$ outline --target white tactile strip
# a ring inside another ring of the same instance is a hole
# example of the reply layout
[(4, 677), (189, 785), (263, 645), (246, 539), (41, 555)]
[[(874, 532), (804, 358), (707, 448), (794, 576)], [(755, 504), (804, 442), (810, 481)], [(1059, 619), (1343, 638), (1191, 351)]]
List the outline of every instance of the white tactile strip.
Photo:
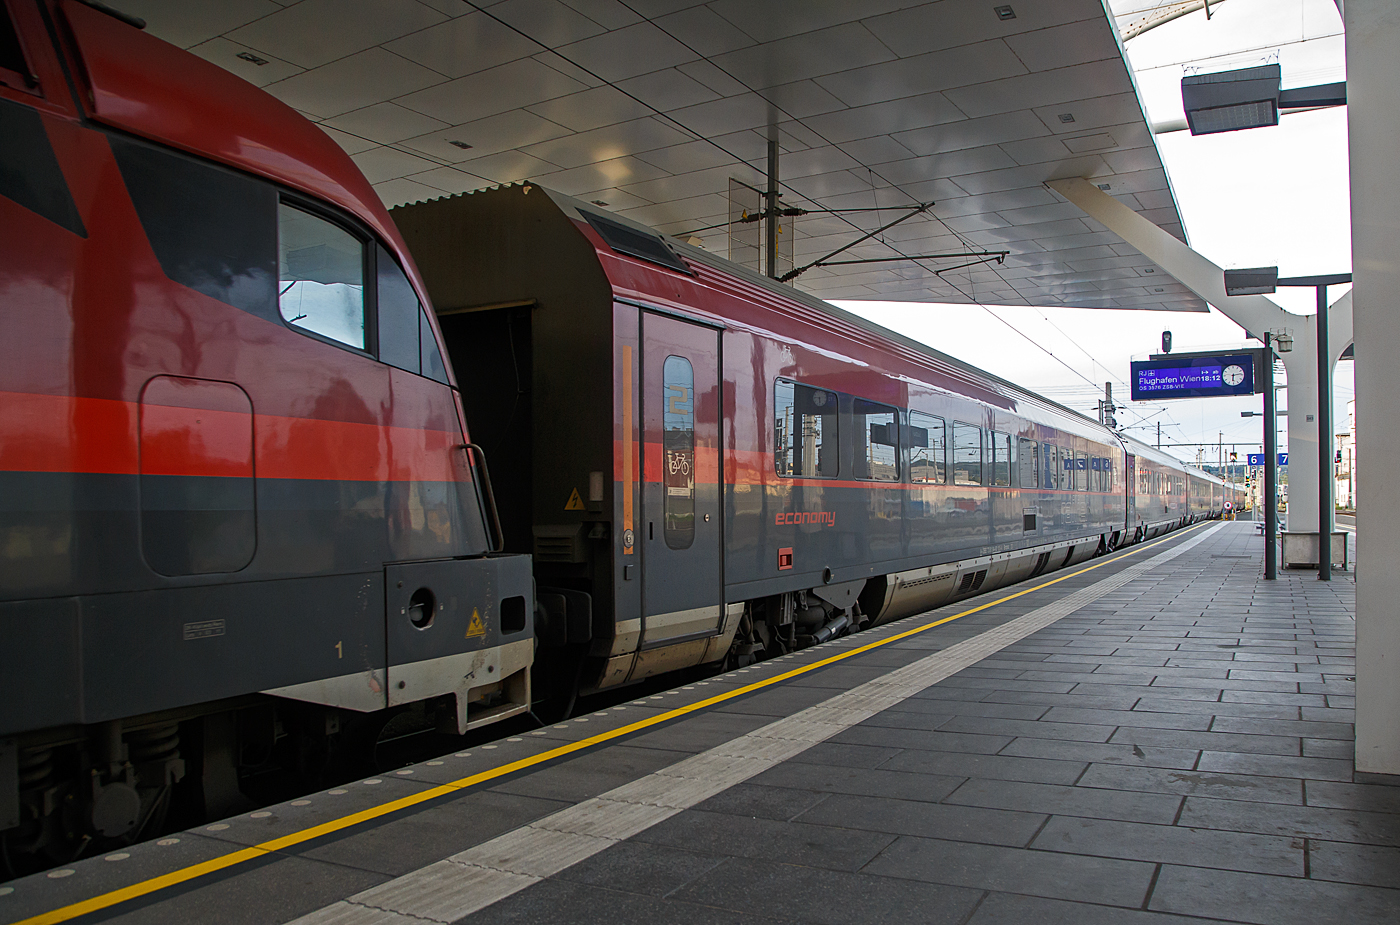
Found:
[(1205, 541), (1220, 528), (1218, 524), (1186, 542), (1015, 619), (833, 697), (828, 700), (615, 789), (297, 919), (292, 925), (406, 925), (410, 923), (451, 923), (530, 886), (786, 760), (1052, 624)]

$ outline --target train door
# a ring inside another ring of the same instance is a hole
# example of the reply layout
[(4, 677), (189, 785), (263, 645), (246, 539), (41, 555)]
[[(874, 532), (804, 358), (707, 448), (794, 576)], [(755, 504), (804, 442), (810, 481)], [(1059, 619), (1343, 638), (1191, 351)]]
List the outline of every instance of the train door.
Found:
[(1137, 488), (1136, 475), (1136, 456), (1127, 453), (1125, 474), (1126, 478), (1126, 527), (1133, 530), (1137, 524), (1136, 503)]
[(642, 312), (643, 361), (641, 398), (644, 439), (642, 522), (643, 622), (641, 647), (649, 648), (718, 633), (723, 612), (720, 515), (721, 499), (720, 458), (719, 330), (661, 315)]

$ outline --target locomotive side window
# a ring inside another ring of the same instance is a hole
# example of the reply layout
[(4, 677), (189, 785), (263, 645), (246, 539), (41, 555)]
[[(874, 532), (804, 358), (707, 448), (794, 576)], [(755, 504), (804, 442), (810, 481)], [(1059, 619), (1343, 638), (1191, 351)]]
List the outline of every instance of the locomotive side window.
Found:
[(982, 438), (981, 427), (955, 421), (953, 427), (953, 469), (954, 485), (983, 485)]
[(910, 480), (914, 482), (945, 484), (947, 480), (946, 463), (946, 424), (942, 419), (918, 412), (910, 412)]
[(856, 444), (854, 459), (856, 469), (855, 478), (895, 482), (898, 478), (898, 418), (895, 409), (856, 398), (853, 403), (853, 431)]
[(693, 544), (695, 533), (695, 425), (694, 376), (691, 362), (675, 355), (666, 357), (662, 372), (663, 465), (664, 503), (664, 538), (668, 547), (675, 549), (686, 549)]
[(279, 204), (278, 229), (279, 308), (282, 318), (290, 325), (361, 350), (366, 349), (364, 268), (365, 248), (360, 240), (335, 224), (285, 204)]
[(18, 89), (28, 89), (28, 82), (23, 78), (31, 73), (25, 59), (15, 26), (8, 11), (0, 1), (0, 82)]
[(276, 323), (275, 311), (277, 259), (275, 232), (277, 197), (271, 185), (172, 151), (117, 136), (108, 138), (125, 185), (156, 258), (168, 279), (220, 301)]
[(779, 476), (810, 478), (829, 478), (838, 475), (837, 447), (838, 443), (838, 399), (836, 393), (801, 385), (788, 380), (777, 379), (774, 391), (775, 470)]
[(380, 361), (415, 374), (421, 372), (420, 323), (421, 307), (418, 298), (402, 269), (382, 245), (376, 245), (378, 352)]
[(1025, 438), (1018, 438), (1018, 484), (1023, 488), (1040, 488), (1040, 469), (1039, 446), (1035, 441)]
[(445, 365), (432, 331), (426, 312), (421, 312), (420, 317), (421, 365), (422, 375), (444, 384), (448, 383)]
[(991, 432), (992, 452), (992, 485), (1005, 487), (1009, 487), (1011, 483), (1011, 474), (1013, 470), (1012, 440), (1010, 435), (998, 432)]

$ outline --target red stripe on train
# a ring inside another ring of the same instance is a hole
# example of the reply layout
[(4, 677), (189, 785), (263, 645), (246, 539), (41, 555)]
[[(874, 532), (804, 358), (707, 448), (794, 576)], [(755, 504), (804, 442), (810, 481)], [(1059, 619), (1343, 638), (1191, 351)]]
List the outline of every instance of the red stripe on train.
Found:
[[(151, 425), (145, 445), (139, 438), (141, 409), (135, 402), (0, 391), (0, 471), (106, 474), (246, 475), (246, 466), (238, 462), (236, 432), (246, 427), (247, 416), (223, 410), (200, 409), (194, 419), (190, 409), (148, 405), (145, 410)], [(252, 423), (255, 450), (254, 473), (261, 478), (349, 481), (470, 481), (461, 452), (461, 435), (454, 432), (255, 414)], [(194, 446), (186, 439), (193, 419), (200, 421), (203, 447)]]

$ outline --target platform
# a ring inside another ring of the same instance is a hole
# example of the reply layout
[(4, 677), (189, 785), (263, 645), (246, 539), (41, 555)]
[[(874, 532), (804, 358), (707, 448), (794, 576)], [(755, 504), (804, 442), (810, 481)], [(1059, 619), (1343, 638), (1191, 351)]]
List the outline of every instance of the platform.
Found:
[(1085, 565), (773, 661), (495, 743), (6, 884), (0, 922), (390, 924), (455, 922), (745, 922), (1121, 923), (1247, 922), (1272, 924), (1400, 922), (1400, 786), (1353, 779), (1354, 582), (1346, 571), (1324, 584), (1305, 571), (1262, 581), (1262, 539), (1241, 522), (1202, 525)]

